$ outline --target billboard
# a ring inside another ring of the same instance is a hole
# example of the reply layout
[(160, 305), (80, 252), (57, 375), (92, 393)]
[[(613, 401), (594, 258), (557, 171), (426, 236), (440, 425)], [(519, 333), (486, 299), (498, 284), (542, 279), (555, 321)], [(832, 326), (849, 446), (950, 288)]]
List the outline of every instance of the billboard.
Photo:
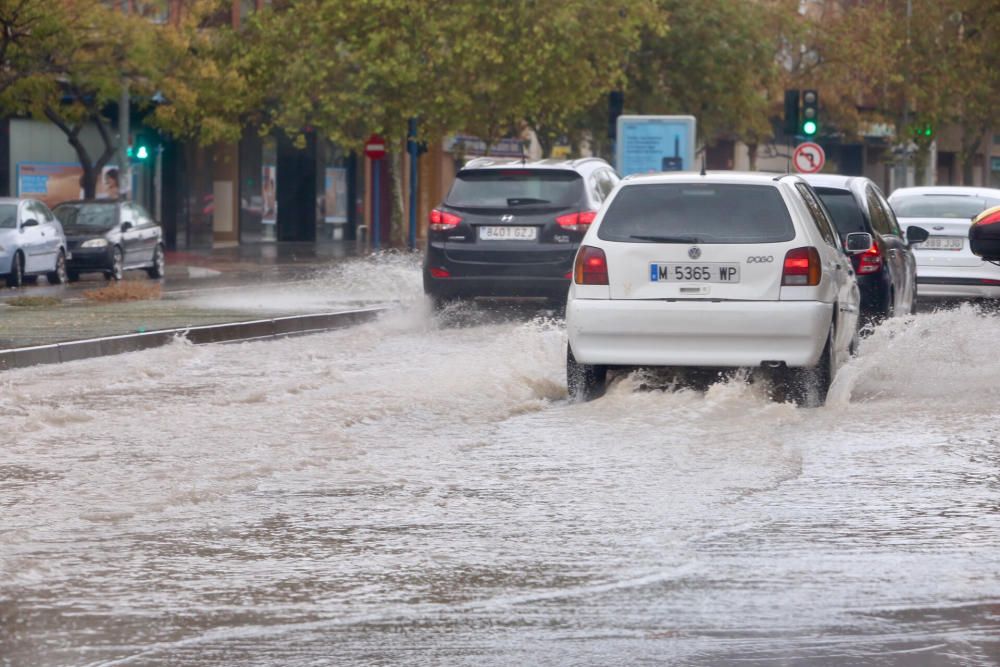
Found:
[(348, 207), (347, 194), (347, 168), (327, 167), (325, 171), (325, 190), (324, 194), (323, 219), (325, 223), (342, 223), (347, 222)]
[[(16, 196), (38, 199), (51, 208), (64, 201), (82, 199), (84, 195), (81, 183), (83, 174), (83, 168), (76, 163), (21, 162), (16, 165)], [(96, 197), (117, 199), (129, 191), (120, 187), (120, 173), (117, 166), (109, 165), (103, 168), (101, 176), (97, 180)]]
[(622, 177), (632, 174), (695, 170), (696, 118), (688, 115), (620, 115), (617, 120), (616, 167)]

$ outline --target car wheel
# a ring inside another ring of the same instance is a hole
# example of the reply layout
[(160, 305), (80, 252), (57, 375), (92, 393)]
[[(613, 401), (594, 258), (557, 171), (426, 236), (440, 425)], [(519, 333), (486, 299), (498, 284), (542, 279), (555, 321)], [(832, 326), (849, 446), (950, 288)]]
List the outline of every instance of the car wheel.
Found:
[(12, 261), (10, 272), (7, 274), (6, 281), (7, 286), (13, 288), (21, 288), (24, 284), (24, 261), (23, 256), (20, 252), (16, 252)]
[(571, 399), (581, 401), (588, 401), (603, 395), (606, 388), (607, 366), (582, 364), (576, 361), (571, 349), (567, 345), (567, 356), (566, 367), (568, 392)]
[(911, 298), (909, 313), (911, 315), (917, 315), (917, 291), (915, 286)]
[(68, 280), (68, 273), (66, 267), (65, 253), (60, 249), (57, 259), (55, 270), (52, 272), (47, 274), (47, 279), (50, 284), (65, 284)]
[(155, 279), (163, 278), (165, 269), (165, 257), (162, 245), (157, 245), (154, 253), (152, 266), (147, 269), (147, 273), (150, 278)]
[(835, 329), (831, 327), (826, 343), (816, 366), (809, 368), (788, 368), (784, 379), (786, 400), (790, 400), (803, 407), (818, 407), (824, 404), (837, 367), (835, 356)]
[(123, 264), (124, 266), (123, 254), (121, 248), (116, 246), (113, 250), (111, 269), (105, 272), (105, 279), (119, 281), (123, 279)]

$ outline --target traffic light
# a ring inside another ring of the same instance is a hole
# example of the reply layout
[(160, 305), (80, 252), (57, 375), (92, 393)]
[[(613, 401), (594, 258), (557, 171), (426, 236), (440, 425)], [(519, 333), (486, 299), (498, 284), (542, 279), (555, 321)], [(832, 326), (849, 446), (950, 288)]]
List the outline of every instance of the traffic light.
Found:
[(785, 90), (784, 107), (784, 132), (786, 135), (793, 136), (797, 134), (799, 130), (799, 90), (795, 89)]
[(126, 153), (131, 160), (139, 162), (144, 162), (152, 156), (155, 143), (154, 137), (150, 135), (148, 131), (140, 131), (134, 135), (134, 139), (127, 149)]
[(804, 90), (802, 93), (802, 106), (800, 132), (803, 136), (810, 138), (815, 137), (819, 129), (818, 100), (818, 95), (816, 90)]

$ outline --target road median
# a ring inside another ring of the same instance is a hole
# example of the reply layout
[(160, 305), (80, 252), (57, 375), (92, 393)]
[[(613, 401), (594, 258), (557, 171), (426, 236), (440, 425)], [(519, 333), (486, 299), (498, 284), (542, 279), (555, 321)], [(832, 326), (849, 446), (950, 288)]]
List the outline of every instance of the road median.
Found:
[(176, 338), (184, 338), (194, 344), (238, 342), (316, 333), (347, 327), (369, 321), (386, 310), (385, 305), (351, 310), (286, 316), (263, 319), (156, 330), (144, 332), (65, 341), (51, 344), (12, 348), (0, 350), (0, 371), (46, 364), (51, 364), (139, 351), (167, 344)]

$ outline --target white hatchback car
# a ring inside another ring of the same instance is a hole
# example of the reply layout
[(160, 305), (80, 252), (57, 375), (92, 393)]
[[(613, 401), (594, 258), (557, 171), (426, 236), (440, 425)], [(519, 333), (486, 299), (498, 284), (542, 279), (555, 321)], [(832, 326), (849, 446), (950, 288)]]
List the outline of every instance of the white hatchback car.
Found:
[(953, 186), (931, 186), (927, 187), (898, 188), (888, 198), (902, 227), (919, 226), (931, 234), (925, 242), (913, 245), (917, 266), (917, 282), (920, 297), (971, 298), (1000, 298), (1000, 267), (985, 261), (971, 252), (968, 237), (972, 219), (986, 209), (1000, 204), (1000, 189)]
[[(726, 172), (643, 175), (626, 179), (617, 186), (585, 236), (577, 256), (566, 308), (568, 389), (572, 397), (587, 399), (603, 394), (608, 368), (647, 366), (718, 368), (765, 367), (774, 369), (788, 396), (801, 403), (822, 404), (835, 372), (849, 354), (857, 338), (860, 297), (854, 271), (826, 208), (803, 178), (794, 175)], [(864, 252), (872, 245), (871, 235), (856, 232), (845, 237), (851, 252)]]

